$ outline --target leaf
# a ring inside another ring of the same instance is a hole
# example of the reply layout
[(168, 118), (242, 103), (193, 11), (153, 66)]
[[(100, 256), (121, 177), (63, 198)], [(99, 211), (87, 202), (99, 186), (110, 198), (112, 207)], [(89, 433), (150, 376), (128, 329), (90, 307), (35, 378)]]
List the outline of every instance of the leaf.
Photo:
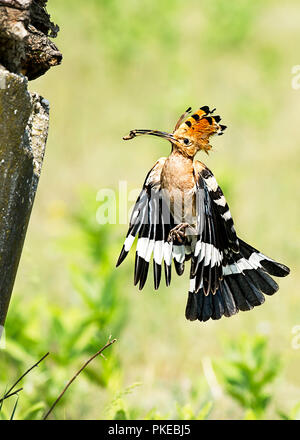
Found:
[(126, 412), (122, 409), (118, 410), (117, 411), (113, 419), (116, 420), (127, 420)]
[(246, 409), (246, 415), (257, 418), (261, 418), (271, 400), (272, 396), (267, 390), (278, 374), (279, 370), (279, 359), (277, 355), (270, 355), (268, 349), (267, 340), (264, 336), (258, 335), (251, 336), (243, 334), (235, 341), (227, 342), (225, 346), (225, 360), (222, 360), (218, 369), (224, 384), (226, 392), (243, 408)]
[(24, 412), (20, 415), (22, 415), (22, 420), (34, 420), (38, 418), (37, 416), (41, 413), (42, 413), (45, 408), (45, 403), (43, 402), (38, 402), (30, 407)]
[(15, 412), (18, 404), (19, 398), (19, 396), (17, 396), (16, 401), (14, 405), (13, 409), (10, 419), (11, 420), (15, 419), (14, 418)]
[(196, 417), (196, 420), (205, 420), (208, 416), (212, 409), (213, 405), (214, 404), (210, 401), (203, 406)]
[(246, 410), (244, 417), (244, 420), (257, 420), (257, 418), (255, 412), (253, 410), (249, 409), (250, 410)]

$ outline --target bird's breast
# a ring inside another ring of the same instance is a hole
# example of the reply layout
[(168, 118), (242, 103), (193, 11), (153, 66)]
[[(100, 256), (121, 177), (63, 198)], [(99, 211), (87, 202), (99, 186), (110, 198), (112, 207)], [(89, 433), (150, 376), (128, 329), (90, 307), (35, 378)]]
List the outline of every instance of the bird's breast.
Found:
[(196, 212), (195, 207), (195, 183), (193, 171), (193, 162), (189, 159), (179, 156), (172, 157), (172, 155), (166, 160), (161, 173), (161, 188), (165, 202), (167, 203), (176, 223), (185, 223), (194, 224)]

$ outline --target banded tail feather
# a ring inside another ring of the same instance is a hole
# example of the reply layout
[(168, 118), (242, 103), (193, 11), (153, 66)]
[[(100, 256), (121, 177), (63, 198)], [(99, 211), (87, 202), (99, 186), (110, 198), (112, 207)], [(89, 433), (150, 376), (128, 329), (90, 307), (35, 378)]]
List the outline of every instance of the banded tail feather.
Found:
[(197, 290), (190, 289), (186, 308), (186, 318), (191, 321), (196, 320), (203, 321), (220, 319), (223, 315), (228, 317), (236, 314), (239, 310), (244, 311), (249, 310), (264, 303), (265, 299), (265, 295), (273, 295), (278, 289), (278, 284), (272, 279), (270, 275), (281, 277), (287, 276), (290, 271), (288, 267), (271, 259), (243, 241), (239, 238), (240, 252), (236, 254), (222, 266), (223, 272), (223, 277), (216, 292), (212, 293), (206, 294), (202, 286)]

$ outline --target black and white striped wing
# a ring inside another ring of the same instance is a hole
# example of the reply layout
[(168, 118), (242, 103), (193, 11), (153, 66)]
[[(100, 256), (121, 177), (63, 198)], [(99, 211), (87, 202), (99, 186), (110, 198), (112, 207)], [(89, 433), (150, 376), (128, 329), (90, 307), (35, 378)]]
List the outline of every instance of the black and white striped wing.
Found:
[(205, 321), (209, 319), (219, 319), (222, 315), (231, 316), (241, 310), (248, 310), (263, 303), (265, 298), (263, 294), (271, 295), (278, 290), (278, 285), (269, 275), (284, 277), (290, 272), (287, 267), (267, 257), (237, 237), (230, 211), (222, 191), (210, 170), (205, 168), (196, 176), (197, 182), (197, 221), (198, 233), (192, 259), (189, 295), (186, 311), (186, 319)]
[(197, 235), (193, 253), (191, 269), (191, 283), (192, 291), (199, 291), (200, 287), (207, 294), (210, 292), (215, 293), (223, 276), (223, 265), (227, 255), (239, 252), (239, 242), (235, 231), (233, 222), (228, 205), (222, 191), (210, 170), (204, 168), (196, 178), (196, 199)]
[(150, 261), (153, 255), (154, 288), (158, 289), (161, 279), (162, 265), (164, 265), (166, 283), (167, 287), (171, 281), (171, 275), (172, 261), (174, 261), (176, 272), (180, 275), (184, 272), (185, 252), (186, 250), (184, 245), (176, 242), (168, 242), (169, 231), (175, 226), (172, 215), (163, 197), (160, 185), (160, 174), (165, 158), (161, 158), (155, 165), (148, 174), (144, 183), (143, 188), (137, 200), (132, 213), (128, 232), (117, 263), (118, 267), (126, 257), (135, 240), (138, 235), (135, 260), (134, 281), (135, 285), (139, 284), (139, 289), (143, 288), (147, 279)]

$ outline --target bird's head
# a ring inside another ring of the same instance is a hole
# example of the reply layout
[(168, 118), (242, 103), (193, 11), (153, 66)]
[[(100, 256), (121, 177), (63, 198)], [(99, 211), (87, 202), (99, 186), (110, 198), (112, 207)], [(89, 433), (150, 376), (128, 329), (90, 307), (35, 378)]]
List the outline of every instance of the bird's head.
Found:
[(180, 151), (183, 154), (190, 157), (194, 157), (197, 152), (201, 150), (205, 151), (207, 154), (211, 147), (209, 143), (209, 139), (211, 136), (216, 134), (221, 135), (227, 126), (219, 124), (221, 119), (220, 116), (211, 116), (215, 109), (211, 111), (208, 106), (204, 106), (194, 113), (192, 113), (191, 108), (188, 108), (185, 113), (181, 116), (176, 124), (174, 131), (170, 133), (155, 130), (141, 129), (132, 130), (127, 136), (123, 137), (124, 140), (128, 140), (140, 135), (151, 135), (164, 138), (170, 141), (173, 147)]

